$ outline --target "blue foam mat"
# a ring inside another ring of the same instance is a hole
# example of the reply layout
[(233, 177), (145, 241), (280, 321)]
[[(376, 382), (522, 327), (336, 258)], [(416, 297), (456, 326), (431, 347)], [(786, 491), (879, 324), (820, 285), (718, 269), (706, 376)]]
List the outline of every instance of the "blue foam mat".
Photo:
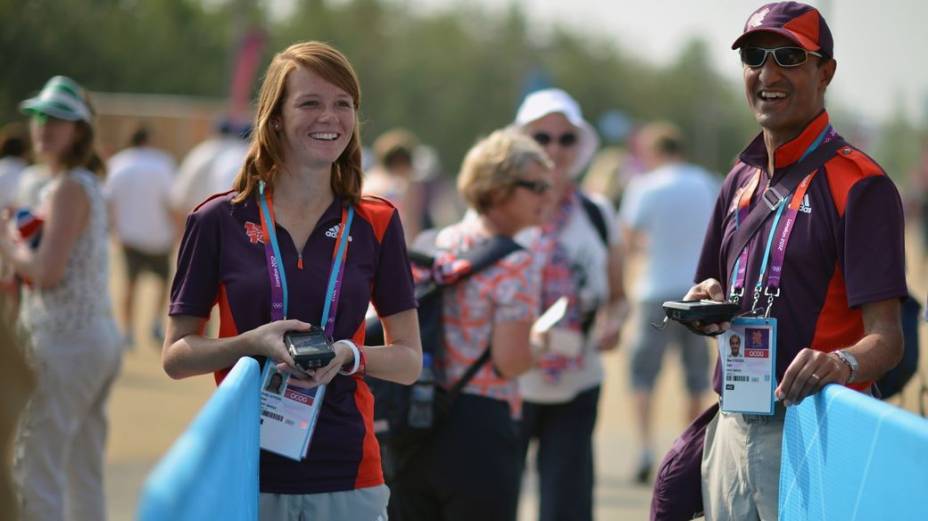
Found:
[(258, 520), (259, 401), (259, 371), (257, 362), (253, 359), (245, 357), (240, 359), (198, 414), (186, 431), (179, 437), (148, 477), (141, 494), (137, 518), (144, 521)]
[(780, 521), (816, 520), (867, 521), (875, 520), (910, 521), (928, 521), (928, 420), (841, 386), (829, 385), (823, 392), (795, 407), (790, 407), (787, 413), (782, 449), (779, 508)]

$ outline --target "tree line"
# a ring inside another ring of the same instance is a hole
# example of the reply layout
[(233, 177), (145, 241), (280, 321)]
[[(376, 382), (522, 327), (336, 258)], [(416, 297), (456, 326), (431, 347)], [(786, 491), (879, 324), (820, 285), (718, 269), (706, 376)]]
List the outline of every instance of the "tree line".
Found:
[(255, 0), (0, 0), (0, 43), (3, 80), (0, 84), (0, 122), (17, 119), (17, 103), (37, 90), (53, 74), (69, 74), (91, 90), (221, 97), (227, 95), (234, 48), (242, 30), (258, 27), (266, 36), (261, 71), (275, 52), (298, 40), (317, 39), (334, 44), (353, 61), (362, 83), (362, 135), (367, 144), (382, 131), (404, 125), (436, 148), (447, 170), (453, 173), (464, 153), (477, 137), (510, 122), (523, 95), (533, 86), (547, 84), (567, 89), (581, 102), (587, 119), (595, 124), (607, 111), (619, 111), (634, 123), (662, 119), (678, 123), (690, 140), (690, 157), (715, 171), (724, 172), (756, 130), (739, 89), (712, 68), (705, 42), (693, 40), (669, 66), (655, 66), (624, 51), (610, 39), (557, 25), (544, 31), (531, 26), (530, 17), (516, 5), (492, 14), (470, 4), (422, 14), (402, 3), (379, 0), (298, 0), (293, 12), (284, 17), (274, 16)]

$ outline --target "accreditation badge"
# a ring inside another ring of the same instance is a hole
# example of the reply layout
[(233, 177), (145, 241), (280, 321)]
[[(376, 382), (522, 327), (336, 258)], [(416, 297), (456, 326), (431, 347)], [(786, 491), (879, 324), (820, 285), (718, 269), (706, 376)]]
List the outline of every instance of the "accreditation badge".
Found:
[(260, 448), (300, 462), (306, 457), (323, 402), (326, 386), (322, 385), (310, 388), (289, 384), (289, 375), (277, 371), (274, 361), (265, 362), (261, 380), (260, 401)]
[(774, 390), (776, 386), (775, 368), (777, 337), (777, 322), (775, 318), (750, 317), (739, 317), (731, 320), (731, 328), (717, 337), (722, 371), (722, 390), (721, 411), (726, 412), (760, 415), (774, 415)]

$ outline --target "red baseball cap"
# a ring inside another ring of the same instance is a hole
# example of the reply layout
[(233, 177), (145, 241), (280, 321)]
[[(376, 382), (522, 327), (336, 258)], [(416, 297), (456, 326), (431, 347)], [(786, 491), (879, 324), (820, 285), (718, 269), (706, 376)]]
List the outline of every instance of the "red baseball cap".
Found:
[(827, 58), (833, 58), (833, 41), (831, 32), (825, 20), (817, 9), (809, 5), (791, 1), (771, 3), (765, 5), (753, 12), (746, 22), (742, 34), (733, 42), (731, 49), (737, 49), (743, 46), (744, 41), (749, 35), (759, 32), (770, 32), (786, 37), (808, 51), (817, 51)]

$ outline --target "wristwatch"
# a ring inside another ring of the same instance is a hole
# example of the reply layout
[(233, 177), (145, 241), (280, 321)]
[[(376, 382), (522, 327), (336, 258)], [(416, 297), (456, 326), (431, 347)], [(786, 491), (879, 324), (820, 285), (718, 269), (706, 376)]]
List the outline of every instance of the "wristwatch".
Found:
[(859, 363), (855, 356), (844, 350), (840, 350), (833, 352), (845, 365), (847, 365), (850, 371), (849, 376), (846, 383), (852, 383), (859, 371)]

